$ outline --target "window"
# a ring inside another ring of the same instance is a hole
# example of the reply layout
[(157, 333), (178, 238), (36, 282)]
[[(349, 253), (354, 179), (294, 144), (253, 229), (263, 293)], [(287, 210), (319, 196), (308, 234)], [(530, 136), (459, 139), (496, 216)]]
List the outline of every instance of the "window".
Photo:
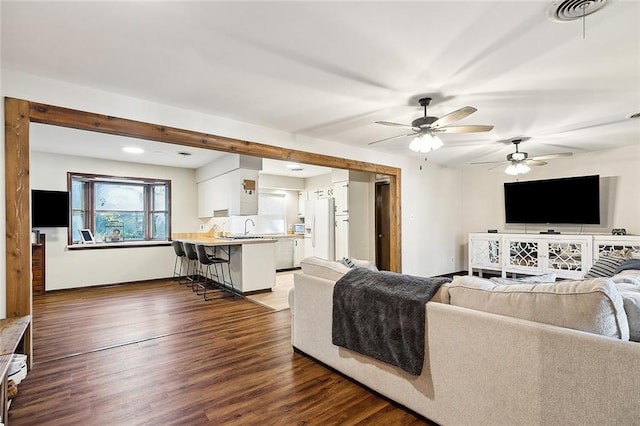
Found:
[(112, 242), (133, 241), (167, 241), (170, 234), (170, 181), (166, 180), (139, 178), (131, 178), (69, 173), (70, 199), (72, 216), (69, 239), (72, 244), (80, 242), (80, 229), (90, 229), (93, 233), (96, 241)]
[(258, 214), (261, 220), (261, 227), (262, 233), (269, 234), (284, 234), (286, 231), (286, 215), (285, 194), (259, 193), (258, 210)]

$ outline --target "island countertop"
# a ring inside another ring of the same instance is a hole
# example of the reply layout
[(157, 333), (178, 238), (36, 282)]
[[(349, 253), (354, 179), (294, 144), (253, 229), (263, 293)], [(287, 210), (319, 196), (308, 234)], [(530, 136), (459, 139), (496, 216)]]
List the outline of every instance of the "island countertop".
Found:
[(174, 240), (183, 242), (213, 246), (243, 245), (248, 244), (274, 243), (277, 241), (273, 238), (251, 238), (229, 237), (219, 237), (215, 238), (211, 237), (200, 237), (198, 238), (174, 238)]
[(229, 271), (231, 280), (228, 280), (229, 276), (225, 275), (225, 286), (243, 294), (265, 291), (270, 291), (275, 285), (275, 252), (274, 247), (277, 240), (272, 238), (262, 237), (258, 238), (229, 237), (213, 237), (209, 235), (193, 235), (175, 236), (172, 240), (209, 247), (217, 251), (219, 257), (229, 259)]

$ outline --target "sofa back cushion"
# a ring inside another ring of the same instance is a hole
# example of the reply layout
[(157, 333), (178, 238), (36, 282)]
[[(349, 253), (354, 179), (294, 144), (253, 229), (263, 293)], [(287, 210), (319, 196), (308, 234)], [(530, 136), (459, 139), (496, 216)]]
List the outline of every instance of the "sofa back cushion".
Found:
[(629, 341), (629, 328), (621, 297), (612, 281), (606, 278), (578, 281), (563, 281), (545, 284), (520, 284), (500, 285), (481, 278), (467, 276), (455, 278), (448, 288), (450, 304), (477, 310), (539, 322), (593, 333)]
[(351, 269), (340, 262), (326, 260), (315, 256), (311, 256), (302, 260), (300, 265), (303, 273), (333, 281), (337, 281)]

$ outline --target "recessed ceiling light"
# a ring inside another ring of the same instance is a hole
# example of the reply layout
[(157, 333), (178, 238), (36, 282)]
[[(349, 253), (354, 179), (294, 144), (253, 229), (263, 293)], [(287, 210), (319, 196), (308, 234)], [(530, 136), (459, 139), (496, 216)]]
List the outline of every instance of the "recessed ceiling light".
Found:
[(144, 150), (142, 148), (136, 147), (124, 147), (121, 149), (125, 152), (132, 154), (140, 154), (144, 153)]
[(293, 163), (289, 164), (287, 164), (286, 167), (292, 170), (301, 170), (303, 169), (301, 165)]

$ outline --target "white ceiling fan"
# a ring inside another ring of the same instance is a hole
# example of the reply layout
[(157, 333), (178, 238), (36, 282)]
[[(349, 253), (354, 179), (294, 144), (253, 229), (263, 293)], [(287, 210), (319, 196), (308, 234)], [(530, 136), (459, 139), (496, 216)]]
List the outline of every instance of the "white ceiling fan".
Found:
[(542, 166), (548, 164), (545, 160), (548, 160), (560, 157), (564, 157), (574, 155), (570, 152), (567, 152), (530, 157), (528, 153), (519, 151), (519, 145), (522, 141), (522, 139), (515, 139), (511, 141), (515, 146), (515, 152), (511, 153), (506, 156), (507, 161), (497, 161), (477, 162), (469, 163), (473, 165), (486, 164), (496, 164), (496, 166), (489, 169), (489, 171), (501, 165), (508, 164), (505, 170), (505, 173), (512, 175), (524, 174), (530, 171), (530, 166)]
[(371, 142), (367, 145), (371, 145), (390, 140), (403, 137), (416, 136), (408, 148), (418, 152), (427, 152), (435, 150), (441, 147), (443, 143), (437, 135), (439, 133), (461, 133), (486, 132), (493, 129), (493, 125), (467, 125), (451, 126), (450, 124), (460, 120), (477, 111), (475, 107), (466, 106), (450, 113), (440, 118), (437, 117), (427, 116), (427, 107), (433, 98), (426, 97), (419, 100), (419, 104), (424, 108), (424, 116), (412, 121), (411, 125), (397, 123), (384, 121), (378, 121), (375, 123), (383, 125), (410, 129), (413, 133), (398, 135)]

